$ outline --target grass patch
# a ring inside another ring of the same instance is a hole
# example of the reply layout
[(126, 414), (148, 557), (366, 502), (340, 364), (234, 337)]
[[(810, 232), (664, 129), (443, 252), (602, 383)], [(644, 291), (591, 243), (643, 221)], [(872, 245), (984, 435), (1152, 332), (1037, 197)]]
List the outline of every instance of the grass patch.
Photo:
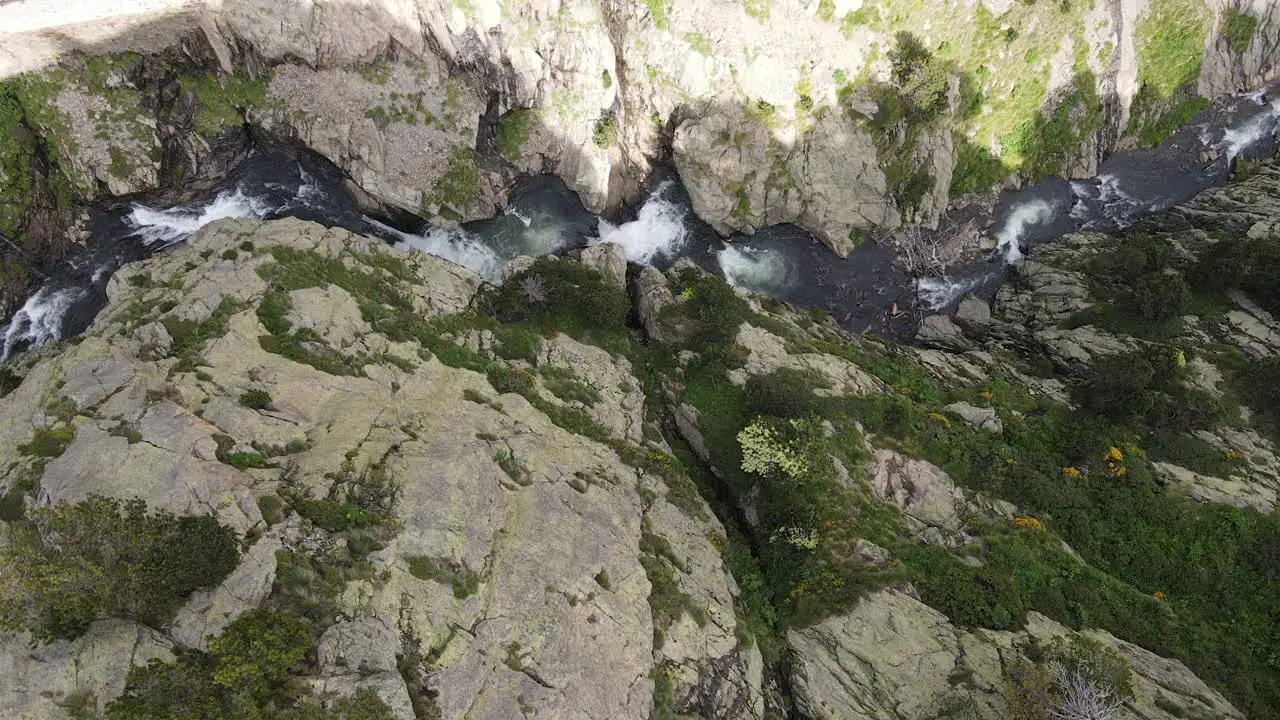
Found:
[(595, 389), (578, 380), (571, 370), (552, 366), (539, 367), (539, 373), (542, 377), (544, 385), (550, 393), (565, 402), (571, 403), (575, 402), (589, 407), (593, 406), (600, 401), (600, 395)]
[(496, 127), (496, 140), (499, 152), (509, 160), (514, 161), (519, 160), (521, 148), (528, 139), (533, 129), (540, 119), (540, 112), (535, 109), (519, 108), (510, 111), (500, 118)]
[(419, 579), (436, 582), (450, 586), (455, 598), (464, 599), (478, 592), (481, 576), (473, 571), (464, 564), (447, 559), (424, 556), (407, 557), (410, 574)]
[(1231, 6), (1227, 11), (1222, 24), (1221, 33), (1235, 52), (1242, 53), (1248, 50), (1256, 33), (1258, 22), (1257, 18), (1249, 14), (1243, 12)]

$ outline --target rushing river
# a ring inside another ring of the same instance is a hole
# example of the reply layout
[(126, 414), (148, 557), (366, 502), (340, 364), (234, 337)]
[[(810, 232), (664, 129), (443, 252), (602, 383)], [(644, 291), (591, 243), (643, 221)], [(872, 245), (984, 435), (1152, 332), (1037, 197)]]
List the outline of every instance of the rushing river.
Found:
[(106, 301), (105, 284), (119, 267), (182, 242), (207, 223), (230, 217), (266, 219), (296, 217), (384, 239), (395, 249), (432, 253), (469, 268), (491, 282), (500, 282), (502, 265), (520, 255), (547, 255), (602, 242), (619, 243), (631, 262), (666, 267), (684, 256), (743, 290), (805, 306), (824, 306), (844, 326), (857, 332), (906, 333), (914, 329), (918, 308), (945, 312), (967, 293), (991, 296), (1029, 247), (1077, 230), (1119, 231), (1151, 212), (1163, 211), (1230, 177), (1236, 158), (1259, 158), (1274, 154), (1280, 114), (1280, 86), (1216, 103), (1155, 150), (1114, 153), (1093, 180), (1048, 179), (1001, 195), (987, 226), (997, 248), (981, 261), (949, 269), (948, 275), (912, 280), (895, 261), (892, 251), (879, 243), (864, 243), (847, 258), (838, 258), (807, 231), (785, 223), (723, 240), (693, 213), (686, 193), (673, 173), (656, 173), (643, 205), (618, 225), (590, 213), (564, 184), (553, 176), (530, 177), (514, 188), (503, 214), (453, 227), (396, 228), (362, 213), (343, 187), (341, 171), (320, 157), (259, 147), (206, 200), (172, 207), (153, 207), (144, 200), (118, 201), (96, 214), (91, 241), (71, 255), (0, 331), (0, 362), (17, 352), (84, 332)]

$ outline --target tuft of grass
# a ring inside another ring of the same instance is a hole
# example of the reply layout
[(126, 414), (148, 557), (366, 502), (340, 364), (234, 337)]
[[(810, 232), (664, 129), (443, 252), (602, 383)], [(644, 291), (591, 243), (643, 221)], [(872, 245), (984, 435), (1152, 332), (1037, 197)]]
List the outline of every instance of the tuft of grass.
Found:
[(272, 398), (267, 391), (259, 389), (251, 389), (241, 394), (239, 402), (242, 406), (253, 409), (264, 409), (270, 406), (272, 402)]
[(1249, 49), (1255, 35), (1258, 24), (1258, 19), (1233, 7), (1228, 9), (1223, 21), (1221, 31), (1222, 36), (1227, 39), (1233, 50), (1238, 53), (1242, 53)]
[(1171, 109), (1164, 113), (1155, 121), (1144, 126), (1140, 133), (1140, 142), (1142, 147), (1147, 148), (1155, 147), (1172, 135), (1181, 127), (1191, 121), (1194, 115), (1210, 105), (1210, 99), (1200, 96), (1183, 97)]
[(53, 428), (36, 428), (30, 441), (18, 447), (19, 452), (25, 455), (44, 458), (54, 458), (60, 456), (74, 439), (76, 432), (74, 427), (69, 425)]
[(436, 205), (455, 209), (460, 208), (468, 208), (480, 199), (481, 192), (479, 173), (475, 161), (474, 151), (467, 146), (457, 149), (450, 157), (445, 173), (435, 181), (430, 192), (423, 197), (424, 205)]
[(712, 45), (710, 39), (700, 32), (687, 32), (684, 37), (685, 41), (689, 44), (693, 51), (705, 56), (712, 56)]
[(544, 366), (538, 370), (543, 379), (543, 383), (549, 392), (558, 398), (566, 402), (577, 402), (589, 407), (594, 405), (600, 401), (600, 395), (595, 389), (578, 380), (570, 370), (551, 366)]
[(481, 579), (480, 575), (462, 563), (447, 559), (424, 556), (413, 556), (407, 558), (410, 573), (418, 579), (436, 582), (450, 586), (456, 599), (464, 599), (476, 593)]
[[(500, 118), (496, 127), (496, 140), (499, 152), (509, 160), (515, 161), (519, 159), (521, 148), (528, 139), (540, 116), (539, 110), (527, 108), (520, 108), (512, 110)], [(607, 71), (605, 77), (608, 78)]]

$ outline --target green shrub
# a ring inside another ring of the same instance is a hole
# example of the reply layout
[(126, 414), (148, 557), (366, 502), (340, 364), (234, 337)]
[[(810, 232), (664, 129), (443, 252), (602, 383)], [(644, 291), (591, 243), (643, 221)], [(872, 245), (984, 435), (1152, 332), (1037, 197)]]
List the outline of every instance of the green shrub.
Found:
[[(616, 331), (625, 327), (631, 304), (626, 292), (607, 282), (599, 273), (576, 262), (539, 258), (531, 268), (510, 278), (499, 288), (491, 289), (482, 301), (491, 316), (504, 323), (527, 323), (545, 332), (561, 331), (572, 336), (595, 330)], [(531, 296), (524, 285), (528, 278), (538, 278), (546, 296), (544, 300)]]
[(499, 152), (508, 159), (514, 161), (519, 159), (522, 146), (524, 145), (540, 117), (539, 111), (535, 109), (518, 108), (512, 110), (500, 118), (496, 127), (496, 141)]
[(33, 433), (32, 439), (27, 443), (19, 445), (18, 449), (22, 454), (45, 458), (52, 458), (60, 456), (74, 439), (76, 433), (74, 426), (67, 425), (51, 429), (47, 428), (37, 428)]
[(539, 369), (547, 390), (564, 402), (577, 402), (589, 407), (593, 406), (600, 401), (600, 395), (598, 391), (577, 379), (571, 371), (566, 369), (552, 366), (545, 366)]
[(1221, 29), (1222, 36), (1227, 39), (1233, 50), (1238, 53), (1246, 52), (1252, 43), (1259, 21), (1253, 16), (1232, 7), (1227, 9)]
[(288, 334), (293, 324), (284, 317), (292, 307), (292, 301), (288, 294), (276, 291), (267, 291), (263, 295), (256, 312), (257, 316), (269, 333), (276, 335)]
[(272, 403), (272, 399), (269, 393), (261, 389), (251, 389), (241, 394), (239, 402), (242, 406), (253, 409), (267, 409)]
[(456, 599), (465, 599), (478, 591), (481, 578), (479, 574), (469, 568), (463, 563), (441, 558), (433, 558), (426, 556), (414, 556), (407, 558), (410, 574), (419, 579), (437, 582), (450, 586)]
[(617, 144), (618, 134), (618, 127), (616, 118), (610, 114), (597, 119), (593, 133), (593, 140), (598, 147), (605, 149), (612, 147)]
[(488, 373), (489, 382), (499, 394), (513, 393), (522, 395), (530, 392), (534, 389), (535, 381), (533, 374), (526, 370), (514, 369), (504, 366), (495, 366)]
[(382, 520), (377, 514), (364, 509), (353, 503), (341, 503), (328, 500), (299, 500), (294, 503), (294, 509), (301, 516), (311, 521), (314, 525), (330, 532), (340, 532), (365, 528), (379, 524)]
[(238, 618), (228, 625), (219, 636), (209, 642), (209, 652), (216, 659), (212, 678), (216, 685), (238, 692), (244, 692), (257, 699), (266, 699), (281, 686), (289, 674), (300, 667), (311, 650), (311, 638), (307, 626), (297, 618), (261, 609), (256, 609)]
[(1100, 358), (1095, 360), (1083, 382), (1078, 389), (1077, 396), (1082, 405), (1117, 421), (1128, 421), (1145, 415), (1155, 405), (1155, 397), (1152, 390), (1157, 381), (1156, 370), (1143, 352), (1133, 352)]
[(281, 498), (275, 495), (265, 495), (258, 499), (258, 506), (263, 519), (267, 526), (272, 526), (282, 521), (284, 516), (284, 504)]
[(744, 388), (749, 412), (759, 415), (765, 415), (783, 418), (800, 418), (812, 414), (817, 410), (819, 400), (813, 389), (829, 386), (829, 381), (819, 373), (788, 368), (781, 368), (765, 375), (754, 375), (748, 378)]
[(1180, 275), (1160, 272), (1144, 275), (1138, 279), (1133, 288), (1133, 298), (1137, 312), (1146, 321), (1153, 324), (1161, 323), (1180, 316), (1185, 313), (1190, 296), (1189, 287)]
[(237, 564), (239, 557), (235, 533), (210, 517), (178, 517), (165, 513), (147, 514), (145, 503), (95, 496), (74, 505), (63, 501), (49, 508), (31, 510), (29, 520), (13, 525), (10, 542), (0, 550), (0, 626), (13, 630), (28, 630), (41, 641), (80, 635), (92, 620), (102, 615), (131, 617), (153, 623), (163, 623), (195, 588), (217, 585)]

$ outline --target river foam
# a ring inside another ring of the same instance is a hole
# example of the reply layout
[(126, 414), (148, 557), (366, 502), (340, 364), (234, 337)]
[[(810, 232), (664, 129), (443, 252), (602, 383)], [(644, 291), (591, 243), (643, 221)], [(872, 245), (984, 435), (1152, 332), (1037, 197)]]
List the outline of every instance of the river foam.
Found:
[(193, 207), (181, 207), (157, 209), (136, 203), (126, 219), (141, 241), (153, 250), (159, 250), (185, 240), (202, 227), (216, 220), (227, 218), (262, 218), (272, 209), (267, 204), (246, 194), (238, 188), (231, 192), (220, 193), (212, 201)]
[(429, 227), (422, 235), (404, 232), (366, 216), (365, 221), (399, 240), (393, 247), (412, 249), (439, 257), (471, 270), (488, 282), (501, 283), (501, 271), (504, 263), (493, 250), (480, 239), (459, 227)]
[(602, 218), (598, 221), (598, 237), (590, 240), (589, 244), (614, 243), (622, 246), (628, 261), (648, 266), (659, 258), (669, 262), (679, 258), (688, 242), (688, 232), (685, 225), (686, 210), (683, 206), (664, 197), (664, 193), (671, 187), (671, 181), (666, 181), (659, 185), (651, 194), (639, 211), (635, 220), (615, 225)]
[(0, 350), (0, 362), (6, 361), (15, 347), (34, 347), (60, 339), (65, 316), (71, 305), (85, 295), (87, 291), (79, 287), (60, 288), (55, 290), (45, 285), (32, 295), (18, 311), (4, 330), (3, 346)]

